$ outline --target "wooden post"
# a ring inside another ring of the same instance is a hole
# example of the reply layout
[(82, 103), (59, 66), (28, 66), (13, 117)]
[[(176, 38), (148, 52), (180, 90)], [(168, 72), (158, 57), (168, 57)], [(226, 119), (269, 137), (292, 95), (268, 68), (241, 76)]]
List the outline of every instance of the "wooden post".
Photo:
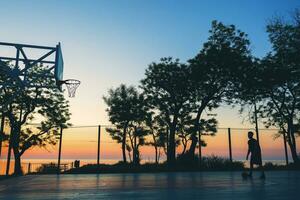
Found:
[(229, 158), (232, 163), (232, 153), (231, 138), (231, 130), (232, 129), (228, 128), (228, 134), (229, 148)]
[(60, 169), (61, 155), (62, 140), (63, 130), (63, 128), (60, 128), (60, 134), (59, 147), (58, 162), (57, 170), (57, 174), (60, 174)]
[(286, 165), (290, 164), (289, 163), (288, 156), (287, 148), (287, 144), (285, 143), (287, 143), (286, 139), (286, 135), (287, 134), (283, 133), (283, 137), (284, 145), (285, 155)]
[(97, 157), (97, 164), (99, 167), (100, 163), (100, 143), (101, 129), (101, 125), (99, 125), (98, 128), (98, 142)]
[(201, 166), (202, 158), (202, 151), (201, 138), (201, 134), (199, 130), (198, 132), (198, 141), (199, 147), (198, 152), (199, 150), (198, 154), (199, 152), (199, 166)]

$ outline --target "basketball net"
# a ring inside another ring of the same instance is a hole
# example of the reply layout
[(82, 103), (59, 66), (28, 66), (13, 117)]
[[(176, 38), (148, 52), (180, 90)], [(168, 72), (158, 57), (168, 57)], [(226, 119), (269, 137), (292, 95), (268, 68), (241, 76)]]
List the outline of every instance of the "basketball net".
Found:
[(69, 80), (65, 80), (64, 82), (67, 88), (69, 97), (71, 98), (75, 97), (76, 90), (79, 86), (81, 82), (79, 80), (71, 79), (67, 79)]

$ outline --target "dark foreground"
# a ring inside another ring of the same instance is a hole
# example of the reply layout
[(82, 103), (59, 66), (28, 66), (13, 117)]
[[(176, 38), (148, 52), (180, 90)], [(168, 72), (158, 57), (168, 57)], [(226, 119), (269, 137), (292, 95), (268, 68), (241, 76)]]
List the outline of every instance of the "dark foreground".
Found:
[(300, 171), (270, 171), (266, 173), (267, 179), (264, 181), (258, 178), (259, 174), (255, 173), (253, 179), (243, 180), (241, 176), (241, 172), (206, 172), (176, 173), (118, 174), (100, 174), (56, 175), (33, 175), (8, 179), (0, 181), (0, 199), (5, 199), (9, 200), (14, 199), (88, 199), (236, 199), (240, 200), (251, 199), (299, 199)]

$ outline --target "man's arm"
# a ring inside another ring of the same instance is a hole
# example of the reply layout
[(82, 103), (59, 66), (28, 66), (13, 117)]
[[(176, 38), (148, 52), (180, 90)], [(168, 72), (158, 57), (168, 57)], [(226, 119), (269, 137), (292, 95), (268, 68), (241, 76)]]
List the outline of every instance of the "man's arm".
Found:
[(247, 161), (250, 153), (250, 149), (248, 147), (247, 157), (246, 155), (246, 159)]
[(250, 153), (250, 145), (248, 140), (248, 150), (246, 158), (247, 161)]

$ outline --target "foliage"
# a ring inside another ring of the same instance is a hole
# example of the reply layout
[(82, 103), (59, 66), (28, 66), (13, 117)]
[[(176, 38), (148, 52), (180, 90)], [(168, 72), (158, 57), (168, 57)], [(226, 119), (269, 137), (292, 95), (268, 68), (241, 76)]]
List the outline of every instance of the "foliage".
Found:
[(200, 51), (194, 58), (189, 60), (190, 68), (190, 77), (193, 88), (194, 100), (196, 104), (196, 115), (194, 121), (194, 129), (191, 135), (192, 141), (189, 151), (191, 158), (193, 158), (198, 139), (197, 138), (197, 132), (199, 131), (202, 113), (206, 108), (210, 111), (215, 108), (217, 108), (227, 97), (227, 100), (231, 99), (233, 93), (232, 89), (234, 81), (233, 78), (233, 73), (238, 69), (242, 69), (248, 66), (250, 61), (249, 62), (250, 53), (249, 46), (250, 42), (248, 39), (246, 34), (238, 29), (233, 25), (229, 25), (227, 26), (220, 22), (213, 21), (211, 30), (209, 31), (210, 35), (207, 42), (204, 43), (203, 47)]
[(260, 114), (264, 121), (266, 127), (274, 126), (280, 128), (280, 133), (286, 135), (288, 144), (289, 144), (292, 156), (295, 163), (299, 163), (299, 158), (296, 149), (296, 141), (295, 137), (300, 133), (299, 126), (300, 128), (300, 69), (300, 60), (299, 56), (300, 52), (300, 35), (299, 10), (296, 10), (294, 21), (290, 22), (286, 22), (279, 18), (275, 18), (268, 23), (267, 30), (272, 47), (272, 50), (261, 62), (262, 71), (261, 76), (262, 82), (261, 87), (264, 92), (260, 93), (264, 96)]
[[(21, 167), (21, 156), (29, 149), (36, 146), (43, 147), (47, 145), (55, 145), (58, 138), (58, 131), (60, 128), (64, 128), (68, 126), (67, 122), (70, 117), (68, 101), (65, 100), (63, 95), (59, 90), (55, 88), (55, 84), (53, 80), (40, 77), (36, 79), (31, 78), (37, 73), (46, 72), (48, 69), (42, 65), (37, 65), (29, 69), (27, 73), (28, 78), (27, 81), (35, 81), (36, 83), (45, 84), (49, 86), (48, 88), (32, 87), (24, 87), (14, 82), (9, 83), (5, 88), (1, 90), (4, 102), (10, 102), (9, 104), (3, 103), (3, 115), (8, 119), (11, 130), (9, 144), (13, 150), (15, 161), (15, 174), (22, 174)], [(40, 125), (35, 129), (32, 127), (28, 127), (27, 124), (36, 118), (42, 119)], [(8, 65), (6, 67), (11, 69), (13, 67)]]
[(117, 127), (105, 129), (109, 132), (113, 139), (122, 144), (123, 161), (126, 162), (126, 148), (129, 152), (133, 149), (133, 163), (138, 164), (140, 159), (139, 156), (139, 147), (145, 144), (145, 137), (148, 132), (143, 127), (144, 120), (147, 111), (143, 95), (138, 93), (137, 89), (131, 86), (128, 87), (122, 83), (118, 88), (114, 89), (110, 89), (107, 96), (103, 98), (108, 107), (107, 110), (109, 116), (109, 120)]
[(180, 63), (178, 59), (173, 60), (170, 56), (169, 58), (162, 58), (159, 63), (154, 63), (150, 64), (146, 70), (145, 75), (146, 77), (140, 82), (142, 83), (141, 87), (145, 93), (146, 99), (151, 108), (160, 115), (163, 120), (167, 125), (168, 129), (168, 146), (167, 159), (170, 164), (174, 164), (175, 160), (175, 156), (176, 138), (175, 140), (176, 129), (181, 118), (189, 113), (193, 107), (192, 100), (193, 95), (191, 93), (189, 78), (189, 69), (185, 64)]

